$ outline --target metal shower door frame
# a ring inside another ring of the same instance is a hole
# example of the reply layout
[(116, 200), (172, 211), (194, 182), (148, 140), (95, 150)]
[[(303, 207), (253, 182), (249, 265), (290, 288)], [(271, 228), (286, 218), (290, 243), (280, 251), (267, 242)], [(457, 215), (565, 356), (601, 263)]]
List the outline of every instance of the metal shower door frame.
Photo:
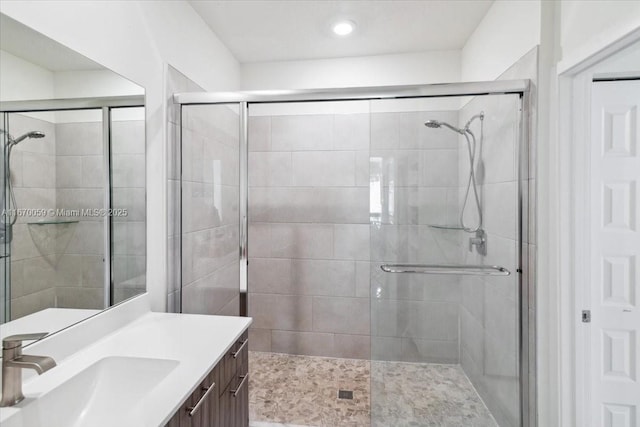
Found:
[(236, 104), (240, 107), (240, 162), (239, 166), (240, 176), (239, 224), (240, 228), (239, 254), (240, 258), (240, 314), (248, 316), (248, 126), (249, 108), (251, 104), (289, 103), (397, 99), (457, 97), (510, 94), (519, 96), (521, 105), (519, 137), (516, 145), (517, 171), (517, 231), (518, 289), (519, 335), (518, 356), (520, 395), (520, 411), (521, 427), (531, 427), (530, 414), (535, 414), (535, 346), (530, 346), (529, 338), (535, 335), (535, 325), (529, 317), (530, 306), (529, 301), (536, 299), (528, 293), (535, 288), (529, 281), (529, 258), (527, 236), (534, 218), (529, 210), (529, 193), (528, 184), (529, 176), (530, 128), (529, 116), (531, 107), (530, 80), (514, 80), (418, 85), (294, 90), (275, 90), (240, 92), (207, 92), (177, 93), (173, 95), (173, 102), (181, 107), (185, 105)]

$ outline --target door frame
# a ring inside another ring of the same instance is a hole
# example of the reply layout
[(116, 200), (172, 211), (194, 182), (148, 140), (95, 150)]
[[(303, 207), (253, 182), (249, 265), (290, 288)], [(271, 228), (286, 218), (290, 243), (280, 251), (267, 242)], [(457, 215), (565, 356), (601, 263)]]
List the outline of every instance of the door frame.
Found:
[(574, 65), (567, 67), (559, 63), (558, 78), (558, 108), (556, 116), (556, 142), (555, 146), (557, 161), (550, 169), (549, 181), (558, 184), (549, 187), (552, 218), (551, 228), (557, 231), (555, 241), (549, 242), (556, 247), (556, 256), (549, 256), (549, 271), (557, 280), (550, 296), (558, 302), (557, 345), (558, 361), (550, 360), (551, 364), (557, 362), (559, 399), (559, 420), (561, 426), (582, 426), (589, 427), (594, 425), (584, 409), (591, 407), (590, 381), (591, 345), (590, 330), (581, 322), (581, 310), (590, 308), (591, 279), (589, 265), (590, 177), (589, 163), (591, 143), (591, 111), (592, 85), (595, 78), (606, 77), (598, 74), (597, 68), (625, 48), (640, 41), (640, 29), (636, 29)]

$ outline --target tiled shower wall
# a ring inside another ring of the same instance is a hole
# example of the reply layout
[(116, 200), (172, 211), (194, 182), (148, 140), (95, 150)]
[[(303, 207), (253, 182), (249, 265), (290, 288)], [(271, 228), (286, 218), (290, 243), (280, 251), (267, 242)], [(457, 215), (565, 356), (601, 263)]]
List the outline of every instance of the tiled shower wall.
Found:
[[(57, 219), (78, 221), (69, 223), (27, 224), (56, 218), (48, 217), (20, 217), (14, 229), (14, 239), (12, 245), (12, 319), (51, 307), (99, 309), (104, 307), (104, 228), (102, 216), (62, 217)], [(24, 115), (12, 114), (10, 118), (11, 133), (15, 136), (31, 130), (39, 130), (45, 132), (46, 138), (25, 140), (13, 150), (11, 162), (18, 208), (47, 209), (100, 209), (104, 207), (104, 172), (102, 122), (53, 123)], [(145, 210), (144, 121), (123, 121), (112, 124), (113, 207), (127, 208), (129, 216), (117, 218), (114, 227), (114, 294), (116, 303), (145, 290)]]
[[(19, 114), (10, 114), (9, 132), (15, 137), (34, 130), (39, 130), (45, 133), (45, 138), (24, 140), (12, 150), (11, 169), (16, 201), (19, 208), (43, 208), (48, 209), (56, 207), (56, 138), (55, 125), (48, 121)], [(45, 244), (45, 240), (32, 237), (31, 232), (39, 230), (27, 224), (40, 218), (20, 216), (13, 228), (13, 240), (11, 244), (11, 311), (12, 320), (54, 305), (56, 297), (55, 287), (58, 280), (53, 264), (58, 252), (56, 245)]]
[[(144, 120), (118, 120), (113, 118), (111, 128), (112, 174), (112, 208), (117, 209), (127, 209), (127, 216), (113, 216), (113, 267), (114, 273), (113, 282), (114, 290), (113, 294), (114, 304), (146, 291), (146, 211), (145, 124)], [(122, 109), (125, 113), (131, 109)]]
[[(456, 121), (456, 112), (414, 113), (366, 113), (340, 114), (256, 115), (250, 116), (249, 131), (249, 259), (250, 314), (254, 319), (251, 344), (257, 350), (299, 354), (415, 361), (457, 361), (459, 287), (456, 280), (440, 280), (428, 287), (426, 277), (384, 275), (379, 268), (381, 262), (408, 262), (420, 260), (444, 260), (457, 255), (455, 238), (429, 229), (428, 223), (446, 223), (457, 202), (457, 156), (455, 136), (434, 137), (423, 130), (425, 117)], [(369, 187), (374, 181), (381, 184), (374, 190)], [(376, 196), (381, 206), (373, 208)]]
[(324, 114), (251, 116), (249, 122), (249, 315), (254, 318), (250, 342), (253, 349), (274, 352), (341, 357), (368, 358), (370, 342), (369, 281), (369, 113)]
[[(372, 114), (371, 151), (371, 241), (372, 343), (372, 359), (416, 362), (458, 363), (458, 308), (460, 300), (460, 285), (458, 276), (410, 274), (394, 274), (382, 272), (379, 265), (387, 263), (444, 264), (459, 264), (460, 231), (439, 229), (432, 226), (456, 226), (458, 222), (458, 143), (456, 134), (446, 129), (430, 129), (423, 125), (428, 120), (437, 120), (455, 124), (458, 119), (458, 111), (412, 111), (408, 112), (385, 112)], [(392, 110), (394, 105), (402, 110), (410, 109), (411, 101), (372, 101), (373, 109), (380, 111)], [(380, 194), (380, 207), (375, 201), (376, 192)]]
[[(484, 227), (487, 233), (487, 257), (481, 257), (462, 248), (464, 262), (470, 264), (502, 265), (513, 273), (507, 277), (462, 276), (462, 302), (460, 307), (461, 335), (461, 365), (498, 422), (502, 426), (520, 426), (519, 401), (519, 297), (518, 250), (517, 219), (518, 161), (517, 142), (520, 135), (520, 99), (515, 95), (494, 96), (476, 97), (461, 110), (460, 121), (461, 126), (473, 115), (485, 111), (484, 138), (481, 161), (478, 166), (478, 182), (483, 207)], [(537, 53), (535, 48), (506, 72), (502, 79), (529, 78), (536, 79)], [(466, 150), (461, 143), (460, 160), (460, 183), (467, 176), (469, 168)], [(529, 243), (534, 230), (527, 226), (533, 206), (523, 216), (525, 243)], [(523, 197), (528, 198), (530, 178), (528, 174), (529, 165), (524, 164), (521, 178), (525, 180)], [(534, 255), (534, 249), (526, 250), (531, 244), (525, 244), (523, 274), (528, 272), (531, 260), (526, 257)], [(472, 128), (479, 137), (479, 125), (476, 121)], [(466, 187), (460, 187), (461, 198)], [(535, 85), (532, 89), (535, 97)]]
[[(113, 216), (112, 240), (113, 256), (113, 300), (117, 303), (145, 291), (146, 278), (145, 165), (145, 132), (143, 120), (112, 120), (111, 129), (112, 209), (127, 209), (127, 216)], [(76, 122), (56, 124), (57, 149), (56, 166), (57, 207), (67, 209), (87, 209), (104, 207), (104, 164), (102, 122)], [(57, 269), (65, 278), (65, 283), (58, 283), (58, 296), (57, 307), (84, 308), (102, 308), (104, 304), (104, 217), (81, 216), (78, 223), (60, 227), (70, 227), (72, 235), (63, 251)]]
[(165, 88), (167, 123), (167, 187), (168, 191), (167, 200), (168, 233), (167, 252), (167, 274), (168, 278), (167, 311), (176, 313), (181, 311), (181, 255), (180, 251), (181, 209), (180, 181), (181, 161), (181, 151), (180, 136), (181, 132), (180, 121), (180, 106), (173, 103), (173, 94), (181, 92), (200, 92), (204, 90), (172, 66), (167, 65), (165, 72)]
[[(478, 187), (483, 207), (483, 226), (486, 232), (487, 246), (487, 256), (481, 256), (475, 252), (469, 252), (465, 246), (461, 248), (464, 263), (494, 265), (506, 267), (512, 274), (506, 277), (492, 276), (462, 276), (462, 302), (460, 310), (462, 366), (501, 425), (512, 425), (517, 418), (518, 402), (518, 300), (517, 213), (517, 192), (516, 145), (518, 140), (519, 124), (518, 116), (519, 98), (513, 95), (476, 97), (461, 111), (461, 122), (465, 121), (481, 110), (485, 111), (484, 130), (484, 140), (480, 165), (477, 169), (485, 172), (478, 175)], [(466, 147), (461, 144), (460, 157), (461, 184), (468, 177), (469, 165)], [(476, 225), (474, 201), (470, 201), (467, 218), (469, 225)], [(471, 127), (479, 138), (480, 125), (477, 121)], [(464, 196), (466, 186), (460, 186), (460, 198)], [(466, 233), (465, 240), (473, 236)]]
[[(56, 123), (56, 181), (57, 207), (61, 209), (100, 209), (104, 207), (104, 162), (102, 128), (102, 122), (86, 122), (82, 123)], [(61, 246), (58, 264), (53, 266), (65, 280), (58, 284), (56, 292), (58, 297), (56, 307), (77, 308), (104, 308), (104, 225), (102, 217), (81, 216), (67, 219), (74, 219), (80, 222), (64, 225), (45, 225), (38, 228), (55, 228), (58, 233), (69, 233), (68, 235), (60, 234), (56, 236)]]

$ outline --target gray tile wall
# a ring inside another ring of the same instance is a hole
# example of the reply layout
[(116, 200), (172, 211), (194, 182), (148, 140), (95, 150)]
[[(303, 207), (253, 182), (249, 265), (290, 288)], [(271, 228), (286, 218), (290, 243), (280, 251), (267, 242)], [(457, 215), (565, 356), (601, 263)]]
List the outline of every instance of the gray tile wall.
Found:
[(369, 358), (370, 354), (369, 271), (369, 114), (326, 114), (251, 116), (249, 122), (249, 314), (255, 319), (250, 334), (250, 345), (254, 350), (339, 357)]
[[(385, 275), (378, 269), (381, 262), (439, 261), (459, 256), (455, 235), (433, 231), (426, 224), (444, 222), (457, 208), (457, 154), (455, 137), (436, 138), (422, 129), (427, 116), (457, 122), (456, 112), (411, 113), (374, 113), (251, 116), (249, 126), (249, 180), (250, 190), (249, 269), (250, 315), (254, 317), (251, 345), (256, 350), (339, 357), (376, 358), (395, 360), (454, 362), (458, 360), (458, 323), (459, 285), (456, 280), (433, 281), (432, 287), (425, 278)], [(382, 204), (370, 215), (370, 181), (380, 183), (376, 190)], [(372, 302), (370, 288), (375, 294)]]
[[(458, 340), (458, 308), (460, 300), (460, 285), (457, 277), (383, 273), (379, 267), (384, 263), (446, 264), (459, 262), (460, 232), (435, 229), (429, 225), (456, 225), (458, 217), (458, 142), (455, 133), (425, 127), (424, 122), (431, 119), (457, 124), (458, 112), (422, 112), (374, 113), (371, 118), (371, 136), (370, 175), (372, 191), (371, 200), (371, 272), (372, 359), (397, 360), (413, 362), (457, 363), (459, 359)], [(374, 101), (375, 111), (385, 110), (390, 101)], [(373, 200), (379, 196), (380, 204)]]
[[(57, 208), (70, 210), (85, 209), (104, 209), (104, 168), (102, 122), (82, 122), (80, 123), (59, 123), (55, 125), (56, 139), (56, 181)], [(102, 217), (74, 216), (61, 219), (77, 219), (77, 224), (38, 226), (44, 229), (55, 229), (58, 233), (62, 229), (67, 229), (69, 236), (59, 236), (61, 246), (58, 261), (55, 267), (59, 278), (56, 289), (56, 307), (73, 308), (90, 308), (99, 309), (104, 307), (104, 226)]]
[[(14, 229), (14, 239), (12, 245), (12, 318), (17, 318), (50, 307), (100, 309), (104, 307), (104, 233), (102, 217), (78, 216), (57, 218), (78, 221), (73, 223), (37, 225), (26, 223), (56, 218), (48, 217), (20, 217)], [(100, 209), (104, 207), (104, 176), (102, 130), (102, 122), (53, 123), (14, 113), (10, 118), (11, 133), (15, 136), (31, 130), (40, 130), (46, 133), (46, 138), (25, 140), (13, 150), (11, 165), (18, 208), (51, 209)], [(114, 226), (114, 267), (115, 297), (118, 302), (145, 290), (145, 196), (144, 121), (139, 121), (115, 122), (112, 127), (113, 175), (113, 189), (114, 207), (127, 207), (129, 216), (116, 219)]]
[(173, 94), (181, 92), (196, 92), (204, 90), (177, 70), (168, 64), (165, 72), (167, 120), (167, 186), (168, 192), (167, 197), (168, 233), (167, 258), (168, 262), (167, 269), (167, 292), (167, 311), (176, 313), (181, 311), (181, 259), (180, 246), (181, 206), (180, 179), (181, 156), (180, 133), (181, 126), (180, 117), (180, 107), (173, 103)]
[(113, 121), (111, 126), (112, 176), (112, 208), (117, 209), (126, 209), (127, 216), (113, 216), (113, 239), (114, 304), (146, 291), (146, 230), (145, 149), (145, 122), (141, 120), (127, 120), (125, 121)]
[[(39, 227), (27, 224), (42, 218), (37, 217), (19, 216), (13, 228), (13, 240), (11, 244), (11, 315), (13, 320), (54, 305), (56, 300), (56, 284), (61, 279), (56, 272), (56, 264), (60, 250), (55, 234), (60, 233), (64, 238), (70, 233), (66, 226), (46, 232)], [(19, 209), (50, 209), (56, 207), (56, 138), (55, 125), (47, 121), (20, 114), (10, 114), (9, 131), (15, 138), (29, 131), (39, 130), (47, 135), (41, 139), (28, 139), (23, 141), (13, 149), (11, 159), (11, 174), (17, 204)]]
[[(518, 163), (516, 145), (519, 135), (519, 99), (514, 96), (486, 96), (475, 98), (463, 108), (460, 114), (460, 124), (465, 123), (468, 118), (482, 110), (487, 114), (484, 123), (484, 142), (479, 170), (485, 172), (479, 176), (480, 192), (483, 205), (484, 225), (487, 233), (488, 253), (486, 258), (470, 253), (463, 248), (463, 256), (466, 263), (475, 264), (502, 265), (512, 272), (512, 276), (483, 278), (475, 276), (462, 277), (462, 302), (460, 308), (460, 325), (461, 363), (465, 371), (496, 419), (501, 426), (519, 426), (519, 323), (518, 269), (517, 213)], [(533, 78), (537, 75), (537, 52), (535, 48), (503, 75), (502, 79)], [(525, 205), (524, 219), (526, 242), (531, 242), (533, 211), (534, 207)], [(467, 176), (469, 168), (466, 152), (461, 144), (459, 161), (460, 183)], [(536, 184), (528, 174), (529, 165), (524, 165), (522, 178), (530, 185), (524, 185), (525, 192), (523, 196), (529, 200), (528, 190)], [(535, 249), (524, 250), (525, 271), (533, 270)], [(461, 198), (466, 187), (460, 187)], [(479, 129), (476, 124), (473, 129)]]

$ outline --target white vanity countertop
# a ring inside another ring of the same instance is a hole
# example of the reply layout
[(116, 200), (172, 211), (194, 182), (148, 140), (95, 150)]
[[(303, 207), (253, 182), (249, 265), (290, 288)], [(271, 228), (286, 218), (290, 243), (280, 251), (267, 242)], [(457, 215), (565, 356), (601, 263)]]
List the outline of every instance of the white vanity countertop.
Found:
[(12, 335), (45, 332), (56, 332), (88, 318), (100, 312), (100, 310), (81, 309), (49, 308), (40, 311), (0, 325), (0, 340)]
[[(39, 397), (101, 359), (112, 356), (149, 358), (174, 360), (178, 362), (177, 366), (156, 386), (147, 392), (141, 403), (134, 408), (113, 408), (114, 412), (127, 412), (126, 423), (118, 419), (119, 427), (131, 426), (140, 427), (163, 427), (210, 371), (250, 325), (252, 318), (159, 313), (149, 312), (82, 349), (57, 362), (57, 366), (39, 377), (33, 375), (24, 381), (23, 390), (27, 399), (14, 407), (0, 409), (0, 423), (9, 417), (32, 397)], [(24, 353), (45, 355), (35, 347)]]

